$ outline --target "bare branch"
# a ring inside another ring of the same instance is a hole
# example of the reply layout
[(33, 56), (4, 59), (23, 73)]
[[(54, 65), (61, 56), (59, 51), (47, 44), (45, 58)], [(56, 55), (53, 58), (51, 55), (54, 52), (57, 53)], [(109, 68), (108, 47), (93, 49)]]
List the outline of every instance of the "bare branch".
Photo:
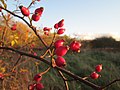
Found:
[(68, 82), (67, 82), (65, 77), (61, 71), (58, 71), (64, 82), (66, 89), (67, 90), (69, 90)]
[(13, 72), (17, 66), (18, 63), (22, 57), (22, 55), (20, 55), (18, 59), (14, 65), (14, 66), (12, 70)]
[(105, 89), (106, 88), (119, 81), (120, 81), (120, 79), (116, 79), (114, 80), (108, 84), (102, 87), (101, 88), (101, 89)]

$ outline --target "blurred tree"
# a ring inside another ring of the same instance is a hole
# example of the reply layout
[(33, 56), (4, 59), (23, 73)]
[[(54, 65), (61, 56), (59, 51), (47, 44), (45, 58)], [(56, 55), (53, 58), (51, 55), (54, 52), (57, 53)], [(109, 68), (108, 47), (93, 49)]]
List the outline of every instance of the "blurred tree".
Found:
[(98, 38), (97, 38), (91, 41), (90, 43), (93, 49), (94, 48), (119, 48), (120, 44), (120, 42), (118, 41), (117, 41), (111, 37), (104, 37), (106, 36)]

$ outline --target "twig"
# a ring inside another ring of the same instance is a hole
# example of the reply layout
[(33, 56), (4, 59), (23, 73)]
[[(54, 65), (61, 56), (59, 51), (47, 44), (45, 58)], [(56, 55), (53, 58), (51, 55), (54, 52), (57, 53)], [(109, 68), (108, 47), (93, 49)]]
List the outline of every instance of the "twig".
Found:
[(46, 74), (51, 68), (52, 67), (48, 67), (44, 72), (40, 73), (42, 75)]
[(16, 68), (18, 63), (20, 60), (22, 56), (23, 55), (20, 55), (16, 63), (15, 63), (13, 68), (12, 71)]
[(54, 31), (54, 35), (51, 43), (49, 47), (50, 49), (53, 44), (55, 40), (56, 36), (55, 29)]
[(6, 29), (6, 28), (5, 26), (2, 34), (2, 46), (4, 46), (4, 40)]
[(116, 79), (114, 80), (108, 84), (102, 87), (101, 88), (101, 89), (105, 89), (107, 87), (111, 86), (112, 84), (117, 82), (120, 81), (120, 79)]
[(33, 4), (34, 4), (36, 0), (32, 1), (28, 7), (29, 9), (32, 5)]
[(58, 70), (58, 71), (64, 82), (66, 90), (69, 90), (68, 82), (67, 82), (65, 77), (62, 72)]

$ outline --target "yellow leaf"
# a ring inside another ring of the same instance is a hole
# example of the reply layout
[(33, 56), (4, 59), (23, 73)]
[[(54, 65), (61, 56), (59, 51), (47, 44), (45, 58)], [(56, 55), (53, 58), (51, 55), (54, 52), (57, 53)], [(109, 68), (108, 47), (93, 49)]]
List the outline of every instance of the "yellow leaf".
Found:
[(39, 62), (35, 62), (35, 65), (38, 66), (39, 64)]
[(19, 42), (15, 39), (14, 42), (17, 43)]
[(12, 47), (15, 43), (14, 39), (12, 42), (11, 40), (11, 45)]
[(16, 36), (15, 39), (18, 39), (20, 37)]
[(0, 72), (4, 73), (6, 71), (4, 67), (1, 67), (0, 70)]
[(28, 72), (28, 70), (26, 69), (20, 69), (20, 71), (18, 72), (23, 73)]

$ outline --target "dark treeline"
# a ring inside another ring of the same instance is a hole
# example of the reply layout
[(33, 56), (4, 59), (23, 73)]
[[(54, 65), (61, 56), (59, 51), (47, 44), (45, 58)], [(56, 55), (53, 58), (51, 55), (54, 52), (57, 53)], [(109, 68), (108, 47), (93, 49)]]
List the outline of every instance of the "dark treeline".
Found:
[(102, 38), (97, 38), (91, 41), (90, 43), (93, 49), (94, 48), (120, 48), (120, 41), (117, 41), (111, 37), (100, 37)]
[(120, 51), (120, 41), (116, 41), (114, 38), (105, 36), (103, 37), (96, 38), (93, 40), (83, 40), (82, 43), (83, 44), (82, 48), (85, 49), (96, 49), (103, 50), (116, 52), (114, 51)]

